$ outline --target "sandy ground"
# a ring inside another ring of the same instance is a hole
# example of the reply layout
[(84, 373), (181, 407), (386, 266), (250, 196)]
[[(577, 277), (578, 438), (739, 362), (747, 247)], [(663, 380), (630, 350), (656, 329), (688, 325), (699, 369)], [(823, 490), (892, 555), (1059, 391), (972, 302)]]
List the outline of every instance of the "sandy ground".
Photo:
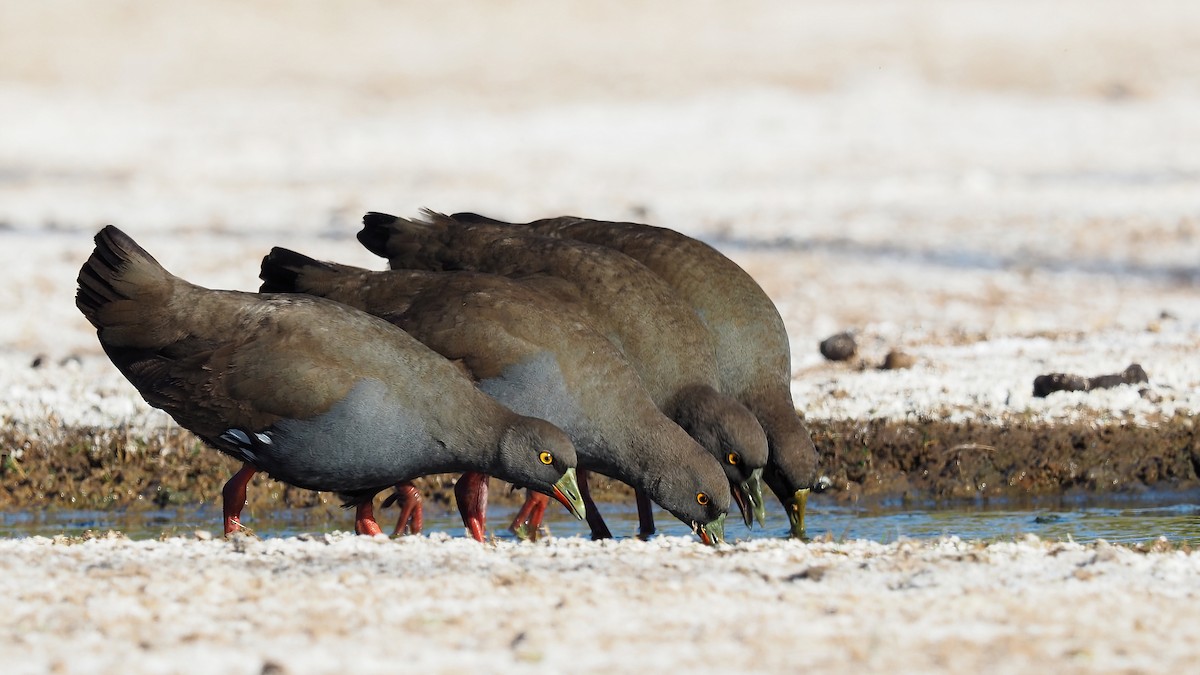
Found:
[[(121, 225), (180, 276), (214, 287), (255, 288), (258, 258), (276, 244), (348, 263), (380, 267), (352, 238), (362, 211), (473, 210), (518, 220), (567, 213), (664, 224), (713, 242), (755, 275), (781, 308), (792, 340), (796, 405), (817, 418), (1074, 419), (1150, 425), (1200, 408), (1200, 5), (1188, 1), (906, 2), (599, 3), (319, 3), (48, 0), (0, 5), (0, 420), (34, 429), (73, 424), (159, 429), (169, 420), (145, 406), (106, 361), (72, 302), (75, 275), (100, 224)], [(1194, 663), (1195, 556), (1059, 543), (802, 544), (759, 540), (712, 552), (676, 539), (606, 544), (561, 539), (539, 546), (488, 545), (435, 537), (390, 543), (345, 538), (256, 542), (0, 541), (0, 660), (6, 672), (324, 672), (417, 666), (432, 671), (604, 669), (939, 671), (1161, 671)], [(1133, 361), (1146, 367), (1150, 386), (1034, 399), (1032, 378), (1056, 370), (1092, 375), (1119, 371)], [(815, 349), (820, 338), (854, 329), (866, 367), (825, 363)], [(884, 372), (873, 368), (894, 347), (916, 356), (913, 369)]]
[(933, 542), (806, 544), (790, 541), (758, 541), (715, 550), (677, 538), (599, 543), (569, 538), (536, 545), (481, 544), (439, 536), (391, 541), (333, 535), (311, 540), (226, 541), (105, 539), (73, 544), (41, 538), (0, 542), (0, 592), (10, 601), (0, 623), (0, 657), (9, 672), (154, 672), (383, 672), (399, 668), (433, 672), (623, 672), (631, 669), (676, 672), (794, 672), (801, 670), (848, 672), (1183, 672), (1195, 662), (1194, 639), (1186, 627), (1199, 618), (1200, 556), (1177, 551), (1136, 552), (1116, 546), (1026, 541), (985, 545), (950, 539)]

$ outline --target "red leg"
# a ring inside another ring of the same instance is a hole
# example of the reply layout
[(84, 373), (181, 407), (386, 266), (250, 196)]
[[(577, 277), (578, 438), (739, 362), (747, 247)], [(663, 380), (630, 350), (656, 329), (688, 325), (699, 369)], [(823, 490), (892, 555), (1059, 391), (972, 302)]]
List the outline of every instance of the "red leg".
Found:
[(546, 507), (550, 506), (550, 498), (538, 491), (538, 503), (534, 504), (533, 513), (529, 513), (529, 526), (533, 527), (534, 537), (541, 529), (541, 521), (546, 519)]
[(373, 513), (373, 501), (367, 501), (357, 506), (356, 511), (355, 530), (357, 534), (369, 536), (382, 535), (382, 531), (375, 519)]
[(455, 486), (455, 494), (460, 514), (469, 533), (476, 540), (482, 543), (485, 539), (486, 514), (488, 487), (488, 475), (476, 472), (468, 472), (461, 476)]
[(531, 536), (536, 540), (538, 533), (542, 527), (545, 512), (547, 507), (550, 502), (550, 497), (537, 493), (539, 499), (532, 510), (530, 518)]
[[(537, 532), (537, 528), (540, 523), (540, 513), (544, 511), (546, 505), (549, 501), (549, 496), (530, 490), (527, 493), (527, 498), (509, 528), (519, 539), (526, 540), (535, 539)], [(534, 524), (535, 513), (539, 515), (538, 519), (538, 525)]]
[(252, 465), (246, 462), (239, 471), (232, 476), (222, 489), (223, 500), (224, 532), (227, 536), (244, 528), (240, 521), (240, 515), (246, 501), (246, 492), (248, 483), (258, 470)]
[(608, 539), (612, 538), (611, 532), (599, 513), (595, 503), (591, 497), (588, 479), (591, 472), (585, 469), (577, 469), (577, 478), (585, 508), (585, 516), (591, 530), (592, 540)]
[(401, 508), (401, 512), (392, 536), (404, 534), (406, 527), (409, 534), (419, 534), (423, 526), (423, 499), (419, 491), (412, 482), (406, 482), (396, 484), (394, 493), (384, 501), (383, 506), (387, 507), (394, 503), (398, 504)]
[(651, 537), (655, 532), (655, 527), (652, 509), (652, 503), (648, 496), (641, 490), (636, 490), (635, 493), (639, 516), (639, 529), (638, 538), (645, 540)]

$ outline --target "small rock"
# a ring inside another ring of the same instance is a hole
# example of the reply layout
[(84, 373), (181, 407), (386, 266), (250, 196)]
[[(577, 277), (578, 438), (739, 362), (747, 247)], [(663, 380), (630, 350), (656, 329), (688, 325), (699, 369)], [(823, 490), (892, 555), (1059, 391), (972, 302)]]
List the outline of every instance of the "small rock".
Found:
[(45, 356), (40, 354), (35, 357), (31, 363), (30, 368), (36, 369), (41, 367), (45, 361)]
[(1120, 373), (1087, 378), (1077, 375), (1062, 373), (1054, 373), (1035, 377), (1033, 396), (1038, 397), (1044, 397), (1056, 391), (1088, 391), (1096, 389), (1110, 388), (1126, 384), (1137, 384), (1148, 383), (1148, 375), (1139, 364), (1134, 363)]
[(915, 365), (915, 357), (907, 353), (896, 350), (891, 350), (886, 356), (881, 367), (885, 370), (891, 370), (906, 369)]
[(1063, 373), (1054, 373), (1046, 375), (1041, 375), (1035, 378), (1033, 385), (1033, 397), (1045, 397), (1049, 394), (1058, 391), (1086, 391), (1088, 386), (1087, 380), (1080, 376)]
[(847, 332), (843, 332), (832, 336), (822, 341), (819, 346), (820, 352), (825, 358), (831, 361), (846, 361), (855, 355), (857, 348), (856, 342), (851, 334)]
[(194, 538), (199, 541), (208, 541), (212, 539), (212, 534), (206, 530), (196, 530), (193, 534)]
[(1139, 364), (1133, 363), (1119, 374), (1109, 375), (1104, 375), (1089, 379), (1088, 384), (1088, 389), (1110, 388), (1124, 384), (1137, 384), (1148, 383), (1148, 375)]

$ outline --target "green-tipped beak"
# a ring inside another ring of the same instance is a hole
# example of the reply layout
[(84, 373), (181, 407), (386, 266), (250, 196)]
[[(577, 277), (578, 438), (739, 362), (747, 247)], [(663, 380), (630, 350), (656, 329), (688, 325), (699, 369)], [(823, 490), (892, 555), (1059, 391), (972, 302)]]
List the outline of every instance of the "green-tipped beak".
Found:
[(741, 513), (745, 524), (747, 528), (752, 528), (754, 519), (758, 520), (760, 527), (764, 526), (765, 514), (765, 507), (762, 494), (762, 478), (763, 470), (761, 467), (753, 470), (745, 480), (739, 483), (731, 483), (731, 494)]
[(719, 517), (708, 523), (698, 527), (697, 533), (705, 544), (714, 546), (724, 542), (724, 523), (727, 515), (722, 513)]
[[(766, 512), (762, 490), (762, 479), (763, 469), (760, 467), (752, 471), (750, 475), (741, 485), (742, 489), (748, 497), (752, 507), (754, 519), (756, 519), (760, 527), (765, 527), (765, 512)], [(744, 514), (747, 527), (751, 526), (750, 518), (749, 514)]]
[(585, 517), (585, 509), (576, 477), (576, 472), (574, 468), (568, 468), (564, 474), (553, 486), (553, 496), (565, 506), (578, 519), (582, 521)]
[(790, 536), (794, 538), (805, 538), (805, 516), (808, 497), (810, 491), (807, 487), (795, 491), (794, 495), (787, 505), (787, 510), (790, 523)]

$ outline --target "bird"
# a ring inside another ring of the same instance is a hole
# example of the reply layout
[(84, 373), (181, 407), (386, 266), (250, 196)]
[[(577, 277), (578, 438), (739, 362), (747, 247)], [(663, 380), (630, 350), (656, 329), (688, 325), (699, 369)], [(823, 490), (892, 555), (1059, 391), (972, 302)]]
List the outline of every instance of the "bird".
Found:
[(789, 533), (795, 537), (804, 537), (804, 518), (809, 490), (818, 486), (819, 457), (806, 425), (798, 415), (791, 394), (791, 350), (786, 328), (776, 306), (758, 283), (745, 270), (710, 245), (671, 229), (632, 222), (609, 222), (569, 216), (543, 219), (517, 225), (471, 213), (457, 213), (450, 217), (459, 222), (513, 226), (545, 236), (562, 237), (608, 247), (632, 257), (651, 269), (697, 312), (714, 337), (721, 390), (737, 399), (756, 415), (769, 441), (769, 459), (764, 472), (764, 481), (782, 503), (789, 518)]
[[(670, 287), (642, 264), (610, 248), (546, 237), (498, 225), (464, 223), (426, 209), (419, 219), (404, 219), (377, 212), (366, 213), (358, 239), (370, 251), (388, 259), (392, 269), (458, 270), (500, 274), (538, 288), (580, 308), (594, 328), (616, 345), (637, 373), (657, 406), (715, 457), (726, 473), (732, 495), (749, 527), (753, 510), (761, 509), (761, 475), (767, 459), (767, 440), (759, 423), (743, 405), (719, 392), (713, 340), (693, 310), (682, 302)], [(638, 495), (642, 534), (648, 536), (654, 528), (647, 498)]]
[[(362, 534), (381, 534), (373, 515), (372, 498), (381, 490), (426, 474), (482, 470), (518, 485), (553, 495), (581, 519), (583, 508), (576, 477), (577, 452), (564, 432), (544, 420), (516, 415), (479, 390), (452, 363), (386, 321), (327, 299), (291, 294), (267, 294), (207, 289), (174, 276), (124, 232), (109, 224), (95, 236), (95, 249), (79, 271), (76, 306), (95, 328), (104, 352), (150, 405), (163, 410), (208, 445), (245, 463), (224, 492), (227, 498), (258, 470), (299, 488), (338, 493), (356, 512), (356, 531)], [(226, 531), (240, 519), (226, 504)]]
[[(579, 480), (593, 539), (612, 537), (587, 490), (587, 472), (596, 471), (631, 485), (692, 528), (710, 545), (723, 540), (723, 523), (732, 497), (720, 463), (660, 411), (618, 349), (588, 325), (586, 314), (553, 296), (509, 278), (485, 273), (408, 270), (373, 271), (317, 260), (288, 249), (275, 247), (262, 259), (260, 292), (301, 292), (327, 298), (387, 319), (467, 371), (479, 388), (512, 410), (549, 421), (567, 432), (577, 450)], [(469, 530), (482, 530), (484, 513), (462, 514)], [(522, 512), (531, 521), (541, 520), (532, 514), (546, 503), (531, 497)], [(512, 528), (536, 531), (538, 522), (522, 522), (520, 515)], [(487, 485), (479, 476), (465, 476), (457, 485)]]

